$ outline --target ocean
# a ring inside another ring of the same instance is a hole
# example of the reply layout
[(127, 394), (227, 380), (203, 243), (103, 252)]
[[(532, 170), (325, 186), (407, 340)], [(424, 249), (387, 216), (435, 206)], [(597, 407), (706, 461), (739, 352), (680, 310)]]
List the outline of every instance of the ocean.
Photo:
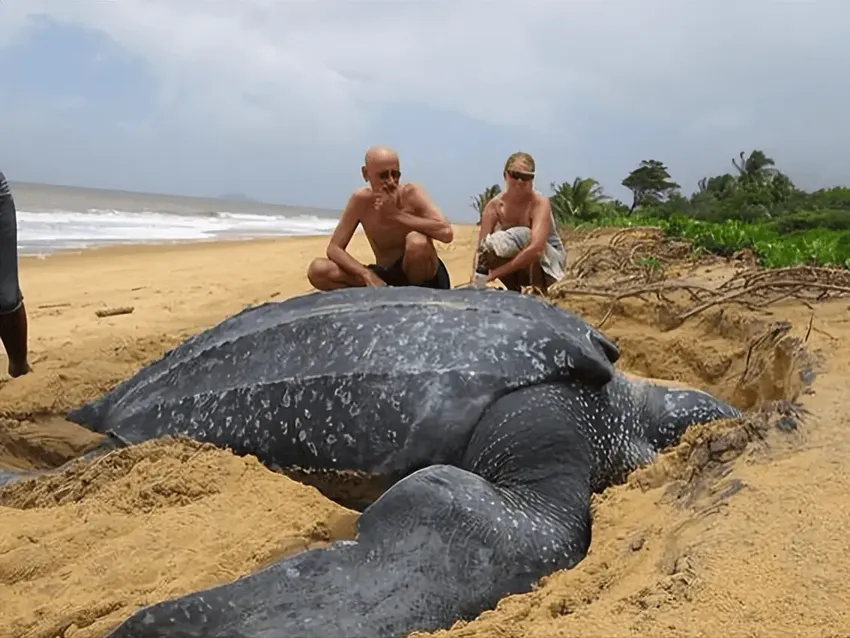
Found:
[(119, 244), (158, 243), (302, 235), (329, 235), (336, 225), (340, 211), (260, 203), (240, 198), (199, 198), (14, 182), (9, 182), (17, 208), (18, 248), (21, 255), (45, 255), (60, 250), (76, 250), (99, 246)]

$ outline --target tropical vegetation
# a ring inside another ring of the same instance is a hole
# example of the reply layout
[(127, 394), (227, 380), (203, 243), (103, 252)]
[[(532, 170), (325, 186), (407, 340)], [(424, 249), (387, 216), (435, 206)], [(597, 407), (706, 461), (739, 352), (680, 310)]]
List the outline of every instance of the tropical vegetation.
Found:
[[(744, 249), (750, 250), (764, 267), (783, 267), (798, 264), (850, 267), (850, 187), (832, 187), (809, 192), (797, 187), (790, 177), (777, 168), (775, 161), (759, 149), (732, 159), (732, 171), (699, 180), (693, 193), (685, 195), (665, 164), (657, 159), (646, 159), (621, 182), (632, 194), (632, 202), (625, 203), (607, 196), (599, 183), (591, 177), (577, 177), (571, 182), (551, 184), (550, 202), (557, 223), (567, 226), (658, 226), (669, 236), (689, 240), (696, 248), (727, 256)], [(473, 206), (480, 214), (488, 200), (500, 192), (500, 187), (495, 184), (473, 199)]]

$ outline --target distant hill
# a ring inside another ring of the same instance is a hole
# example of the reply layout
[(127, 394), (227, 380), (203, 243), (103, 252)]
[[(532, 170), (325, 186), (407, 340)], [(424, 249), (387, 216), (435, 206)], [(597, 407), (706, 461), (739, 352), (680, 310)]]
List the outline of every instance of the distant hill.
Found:
[(252, 203), (256, 204), (263, 203), (258, 200), (248, 196), (242, 193), (228, 193), (217, 196), (217, 199), (246, 203)]

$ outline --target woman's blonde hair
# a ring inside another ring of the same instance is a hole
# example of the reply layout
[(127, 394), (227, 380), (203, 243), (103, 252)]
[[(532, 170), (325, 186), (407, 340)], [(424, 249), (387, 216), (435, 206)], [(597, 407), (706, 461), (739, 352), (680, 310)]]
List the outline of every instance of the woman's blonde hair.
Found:
[(512, 170), (512, 167), (516, 164), (521, 162), (528, 167), (520, 172), (535, 174), (535, 162), (533, 158), (530, 154), (523, 152), (515, 152), (509, 156), (505, 164), (504, 171)]

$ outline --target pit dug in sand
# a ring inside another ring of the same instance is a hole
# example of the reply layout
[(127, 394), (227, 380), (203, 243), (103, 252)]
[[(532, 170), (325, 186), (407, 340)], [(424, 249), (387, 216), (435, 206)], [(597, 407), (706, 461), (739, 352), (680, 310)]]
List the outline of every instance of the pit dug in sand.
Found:
[[(798, 400), (811, 390), (813, 351), (836, 347), (833, 338), (819, 333), (802, 349), (812, 311), (788, 304), (782, 320), (763, 311), (713, 309), (669, 330), (657, 329), (657, 311), (641, 301), (626, 301), (612, 314), (607, 302), (572, 297), (567, 305), (595, 323), (609, 315), (604, 331), (622, 347), (621, 369), (640, 375), (672, 380), (706, 389), (746, 409), (759, 408), (743, 420), (690, 429), (682, 443), (594, 500), (593, 543), (587, 558), (574, 569), (551, 575), (532, 593), (509, 597), (477, 619), (434, 634), (444, 636), (653, 636), (754, 635), (753, 622), (768, 635), (780, 635), (793, 625), (795, 635), (821, 635), (821, 629), (842, 627), (839, 608), (828, 618), (825, 603), (815, 616), (801, 622), (803, 606), (834, 594), (828, 588), (845, 580), (837, 556), (850, 552), (845, 536), (830, 528), (830, 545), (811, 563), (811, 547), (796, 544), (818, 524), (829, 528), (827, 480), (817, 498), (803, 482), (802, 447), (812, 435)], [(355, 513), (332, 503), (315, 490), (267, 470), (252, 459), (182, 440), (163, 440), (127, 448), (88, 463), (79, 463), (59, 476), (46, 476), (0, 490), (0, 638), (100, 638), (140, 607), (237, 578), (290, 553), (352, 535)], [(787, 511), (791, 504), (806, 506), (805, 521)], [(807, 585), (814, 580), (825, 588), (820, 595)], [(788, 492), (787, 481), (800, 482), (795, 492)]]

